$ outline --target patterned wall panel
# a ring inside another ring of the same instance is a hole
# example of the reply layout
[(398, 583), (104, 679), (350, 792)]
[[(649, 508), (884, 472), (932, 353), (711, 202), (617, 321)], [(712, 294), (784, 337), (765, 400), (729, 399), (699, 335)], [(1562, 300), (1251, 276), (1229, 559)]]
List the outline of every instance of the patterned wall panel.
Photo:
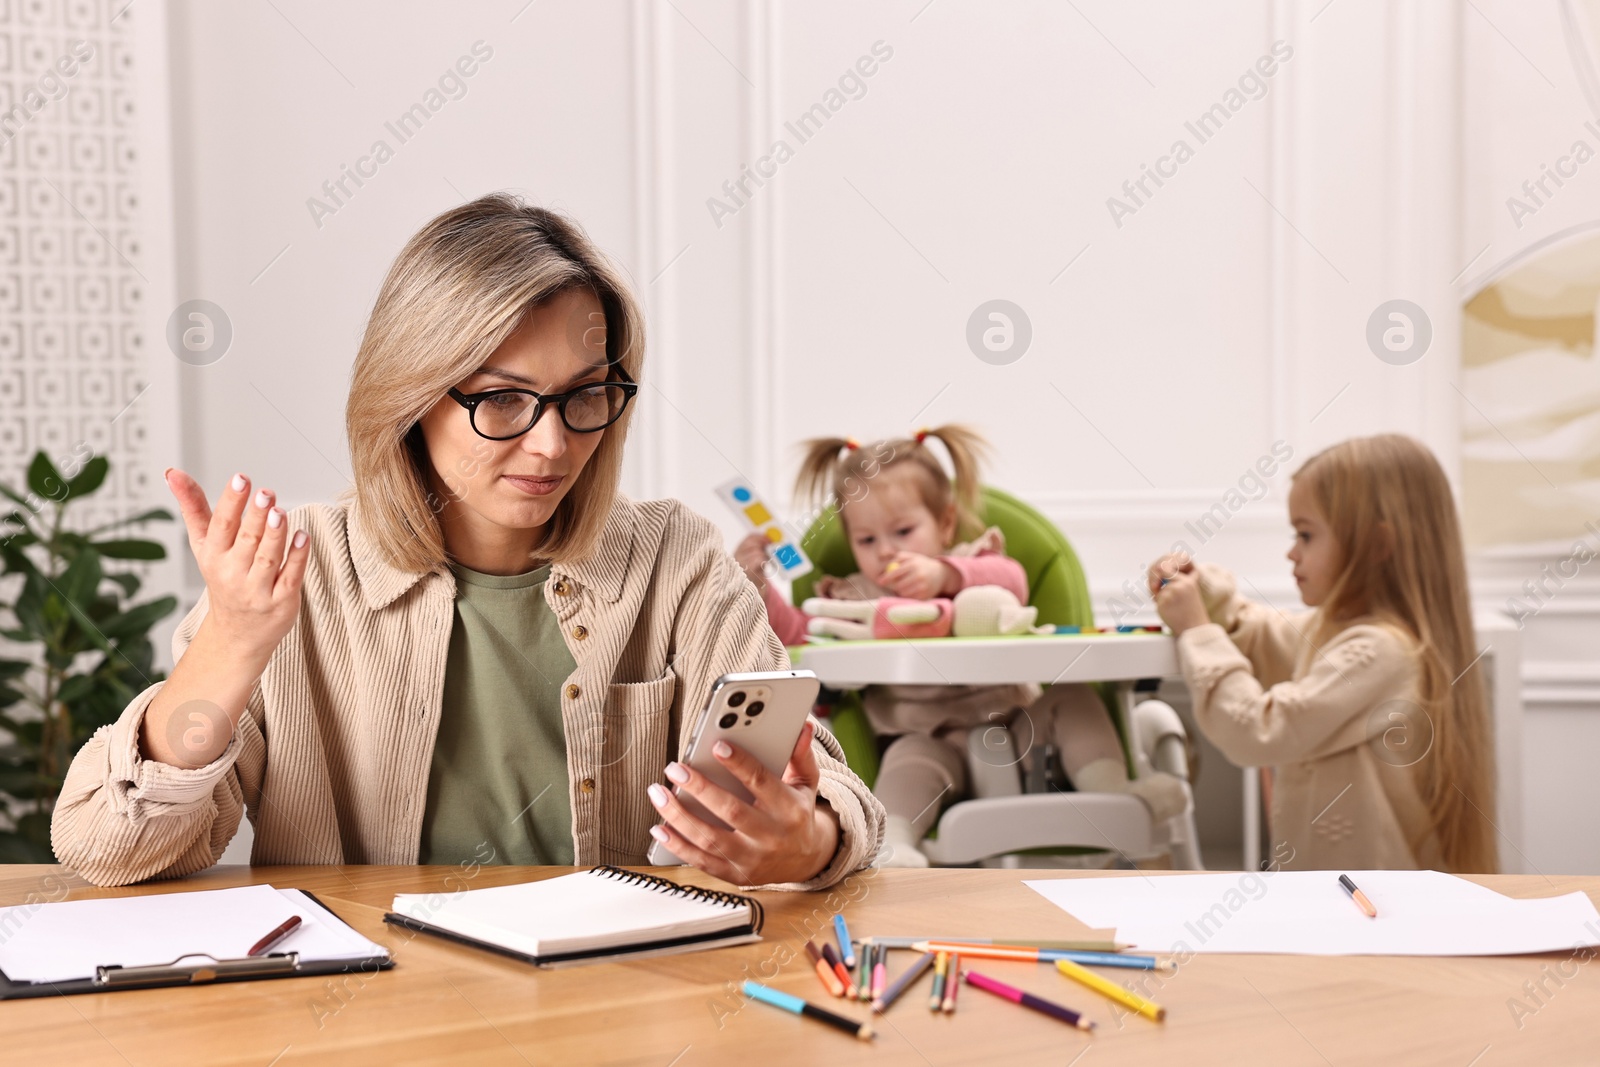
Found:
[(143, 460), (146, 414), (139, 398), (147, 383), (145, 364), (147, 339), (141, 316), (147, 282), (142, 271), (139, 232), (137, 112), (133, 23), (140, 11), (128, 0), (0, 0), (0, 479), (17, 485), (27, 460), (42, 447), (68, 475), (93, 455), (108, 455), (113, 470), (106, 486), (77, 515), (77, 523), (99, 522), (126, 513), (150, 498), (149, 473)]

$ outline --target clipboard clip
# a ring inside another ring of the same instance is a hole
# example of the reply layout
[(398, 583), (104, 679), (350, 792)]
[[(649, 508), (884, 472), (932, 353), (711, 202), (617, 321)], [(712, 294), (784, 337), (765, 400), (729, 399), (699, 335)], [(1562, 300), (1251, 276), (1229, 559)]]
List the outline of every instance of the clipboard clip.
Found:
[(205, 953), (185, 954), (168, 963), (130, 967), (115, 965), (98, 965), (93, 981), (96, 986), (109, 989), (180, 983), (201, 984), (225, 978), (278, 976), (297, 972), (300, 967), (298, 951), (251, 957), (217, 959)]

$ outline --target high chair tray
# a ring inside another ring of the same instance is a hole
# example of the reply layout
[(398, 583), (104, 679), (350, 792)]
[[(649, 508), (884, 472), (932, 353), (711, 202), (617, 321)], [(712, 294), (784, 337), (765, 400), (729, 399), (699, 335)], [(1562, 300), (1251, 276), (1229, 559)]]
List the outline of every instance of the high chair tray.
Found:
[(812, 670), (824, 684), (836, 688), (856, 688), (873, 684), (983, 684), (1117, 681), (1180, 675), (1175, 639), (1169, 634), (1121, 633), (837, 641), (805, 645), (791, 650), (794, 666)]

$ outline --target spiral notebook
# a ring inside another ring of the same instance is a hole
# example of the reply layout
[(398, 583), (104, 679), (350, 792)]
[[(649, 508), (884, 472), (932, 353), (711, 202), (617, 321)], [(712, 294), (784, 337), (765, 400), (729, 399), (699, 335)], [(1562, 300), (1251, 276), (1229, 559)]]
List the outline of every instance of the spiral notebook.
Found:
[(764, 918), (760, 903), (749, 897), (676, 883), (662, 878), (607, 865), (534, 882), (441, 894), (397, 894), (386, 922), (488, 949), (544, 966), (663, 955), (758, 941)]

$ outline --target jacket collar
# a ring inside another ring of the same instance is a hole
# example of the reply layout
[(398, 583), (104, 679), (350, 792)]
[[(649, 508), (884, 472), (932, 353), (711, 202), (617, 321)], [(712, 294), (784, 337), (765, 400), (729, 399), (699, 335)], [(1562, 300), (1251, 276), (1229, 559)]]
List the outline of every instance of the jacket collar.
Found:
[[(619, 493), (611, 504), (607, 521), (594, 551), (584, 559), (559, 563), (552, 566), (552, 577), (566, 577), (579, 586), (588, 588), (608, 602), (616, 602), (620, 597), (632, 552), (636, 522), (633, 503)], [(371, 610), (383, 610), (427, 576), (437, 573), (453, 587), (455, 577), (443, 563), (425, 572), (409, 572), (396, 567), (385, 558), (365, 522), (358, 498), (347, 504), (346, 527), (351, 556), (365, 603)]]

